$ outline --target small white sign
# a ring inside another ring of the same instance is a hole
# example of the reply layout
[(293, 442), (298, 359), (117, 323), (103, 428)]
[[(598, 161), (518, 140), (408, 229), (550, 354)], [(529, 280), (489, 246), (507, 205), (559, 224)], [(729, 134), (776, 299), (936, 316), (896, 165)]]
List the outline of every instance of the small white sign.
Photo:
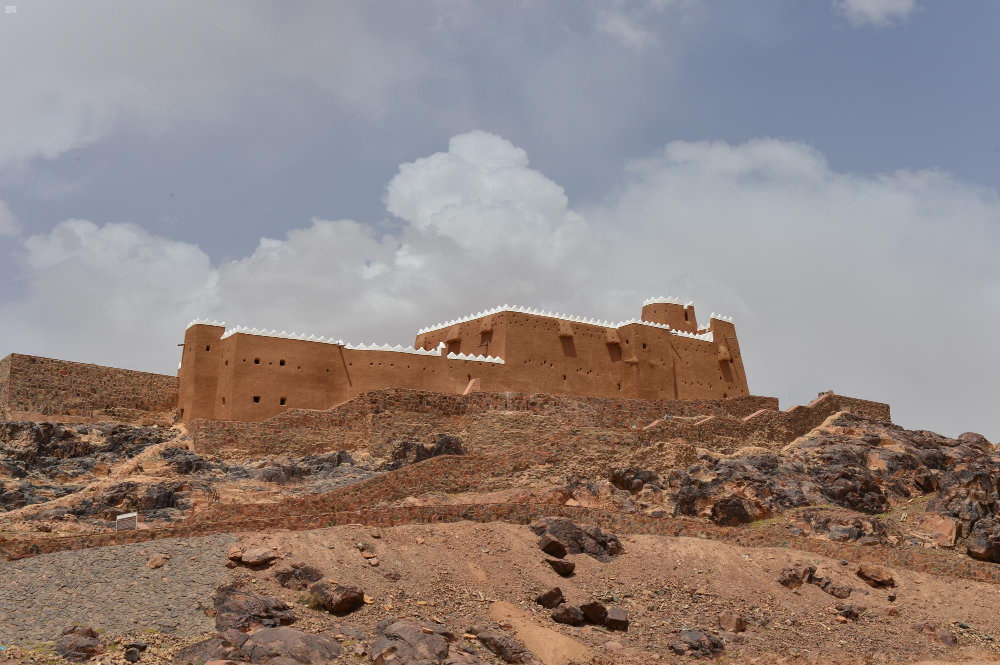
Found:
[(132, 530), (137, 529), (137, 512), (131, 512), (129, 513), (121, 514), (116, 517), (115, 530)]

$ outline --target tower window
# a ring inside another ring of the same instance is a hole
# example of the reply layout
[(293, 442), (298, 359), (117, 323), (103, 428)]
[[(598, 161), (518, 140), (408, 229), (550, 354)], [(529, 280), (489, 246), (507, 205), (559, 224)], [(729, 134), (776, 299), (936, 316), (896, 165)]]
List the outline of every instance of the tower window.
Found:
[(282, 406), (286, 404), (286, 397), (281, 397), (279, 401), (280, 401), (280, 405), (282, 405)]
[(279, 366), (285, 366), (286, 363), (284, 359), (280, 359), (282, 360), (279, 360)]
[(260, 396), (258, 395), (256, 395), (252, 397), (253, 403), (259, 403), (260, 401)]
[(221, 399), (222, 406), (223, 404), (224, 406), (226, 402), (226, 398), (223, 396)]
[(254, 360), (254, 364), (260, 364), (260, 360), (259, 358), (255, 358)]
[(210, 351), (210, 345), (206, 345), (205, 350), (206, 352)]

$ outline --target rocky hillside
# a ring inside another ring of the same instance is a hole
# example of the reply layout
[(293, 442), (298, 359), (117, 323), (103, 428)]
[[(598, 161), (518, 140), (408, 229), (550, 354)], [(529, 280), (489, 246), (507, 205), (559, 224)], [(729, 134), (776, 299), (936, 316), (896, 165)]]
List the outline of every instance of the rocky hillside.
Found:
[[(400, 663), (612, 663), (717, 659), (721, 662), (985, 662), (1000, 654), (994, 598), (1000, 586), (999, 460), (993, 444), (972, 432), (953, 439), (842, 411), (798, 439), (716, 449), (695, 439), (659, 439), (644, 432), (581, 422), (561, 427), (549, 416), (497, 411), (461, 421), (443, 418), (436, 433), (425, 415), (412, 435), (401, 413), (396, 439), (298, 455), (273, 454), (247, 458), (198, 453), (182, 427), (0, 422), (0, 549), (15, 560), (0, 568), (1, 659), (43, 663), (69, 657), (103, 662)], [(114, 534), (114, 516), (134, 510), (142, 515), (141, 532)]]

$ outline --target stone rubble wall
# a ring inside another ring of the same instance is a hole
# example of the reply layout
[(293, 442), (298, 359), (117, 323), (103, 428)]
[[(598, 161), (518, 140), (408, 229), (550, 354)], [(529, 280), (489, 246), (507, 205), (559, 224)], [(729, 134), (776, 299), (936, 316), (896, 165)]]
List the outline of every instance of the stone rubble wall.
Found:
[(177, 406), (178, 388), (177, 378), (173, 376), (18, 354), (11, 354), (0, 361), (0, 408), (7, 417), (56, 416), (90, 417), (102, 415), (133, 417), (141, 413), (162, 413), (172, 411)]
[(688, 518), (661, 518), (576, 506), (535, 503), (484, 503), (425, 506), (405, 506), (306, 514), (286, 514), (271, 510), (269, 516), (237, 519), (229, 522), (192, 521), (155, 529), (80, 536), (49, 537), (32, 541), (0, 542), (0, 552), (9, 561), (53, 552), (145, 542), (166, 538), (206, 536), (211, 534), (277, 529), (306, 530), (348, 525), (385, 528), (406, 524), (431, 524), (469, 521), (481, 523), (499, 521), (517, 524), (527, 524), (544, 517), (562, 517), (624, 535), (646, 534), (670, 537), (705, 538), (744, 547), (777, 547), (811, 553), (834, 559), (846, 559), (855, 563), (868, 563), (1000, 585), (1000, 566), (962, 556), (946, 550), (895, 548), (837, 542), (803, 536), (793, 536), (770, 530), (720, 526)]
[(520, 393), (472, 393), (464, 396), (402, 389), (371, 391), (325, 411), (289, 410), (261, 423), (197, 419), (188, 426), (197, 452), (207, 454), (239, 453), (247, 456), (273, 454), (313, 454), (336, 450), (366, 449), (376, 456), (384, 455), (393, 439), (405, 435), (416, 436), (433, 431), (458, 431), (464, 429), (472, 417), (491, 412), (513, 412), (550, 417), (554, 426), (574, 428), (590, 427), (622, 430), (622, 436), (636, 434), (648, 440), (686, 439), (696, 444), (726, 451), (745, 445), (787, 443), (815, 428), (835, 412), (845, 410), (886, 422), (891, 421), (889, 405), (826, 393), (807, 405), (779, 411), (777, 398), (749, 396), (718, 400), (680, 400), (658, 401)]
[[(188, 425), (197, 452), (205, 454), (220, 454), (230, 451), (248, 455), (319, 453), (332, 450), (368, 449), (381, 455), (391, 439), (400, 434), (400, 421), (413, 426), (414, 421), (459, 418), (493, 412), (511, 412), (551, 416), (562, 426), (576, 427), (639, 428), (667, 414), (679, 417), (705, 416), (714, 414), (744, 417), (761, 409), (777, 409), (776, 398), (750, 396), (719, 400), (681, 400), (655, 401), (542, 394), (481, 392), (461, 395), (402, 389), (386, 389), (368, 392), (327, 410), (289, 410), (262, 422), (197, 419)], [(440, 429), (444, 424), (427, 422), (428, 427), (435, 425)]]

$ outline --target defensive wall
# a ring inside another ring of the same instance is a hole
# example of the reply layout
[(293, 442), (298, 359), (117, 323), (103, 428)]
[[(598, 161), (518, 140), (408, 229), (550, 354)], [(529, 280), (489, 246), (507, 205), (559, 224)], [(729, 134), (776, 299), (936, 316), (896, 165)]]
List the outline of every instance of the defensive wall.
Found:
[(672, 298), (658, 298), (645, 301), (640, 318), (615, 323), (507, 305), (419, 330), (413, 347), (352, 344), (336, 339), (238, 327), (228, 328), (221, 322), (193, 321), (185, 332), (183, 357), (178, 371), (180, 419), (187, 423), (199, 418), (261, 422), (290, 409), (324, 410), (367, 391), (389, 388), (404, 388), (453, 394), (475, 391), (561, 394), (651, 400), (721, 399), (750, 395), (734, 326), (730, 318), (713, 314), (707, 327), (698, 325), (693, 306)]
[(187, 426), (197, 452), (207, 454), (263, 455), (280, 453), (302, 455), (365, 447), (376, 455), (384, 455), (391, 443), (403, 436), (417, 436), (438, 431), (465, 432), (466, 444), (477, 445), (476, 430), (468, 430), (471, 420), (492, 412), (515, 413), (542, 416), (541, 428), (566, 432), (574, 428), (600, 428), (620, 431), (622, 437), (646, 441), (682, 438), (699, 445), (725, 451), (748, 445), (786, 443), (808, 432), (837, 411), (849, 411), (885, 422), (891, 421), (889, 405), (825, 393), (809, 404), (779, 411), (777, 398), (747, 396), (716, 400), (633, 400), (560, 395), (486, 392), (458, 395), (399, 389), (389, 389), (365, 393), (324, 411), (290, 410), (262, 422), (250, 422), (197, 419)]
[(178, 392), (178, 379), (173, 376), (18, 354), (11, 354), (0, 360), (0, 413), (10, 419), (57, 416), (86, 419), (107, 415), (126, 420), (145, 414), (160, 414), (171, 411), (177, 406)]

